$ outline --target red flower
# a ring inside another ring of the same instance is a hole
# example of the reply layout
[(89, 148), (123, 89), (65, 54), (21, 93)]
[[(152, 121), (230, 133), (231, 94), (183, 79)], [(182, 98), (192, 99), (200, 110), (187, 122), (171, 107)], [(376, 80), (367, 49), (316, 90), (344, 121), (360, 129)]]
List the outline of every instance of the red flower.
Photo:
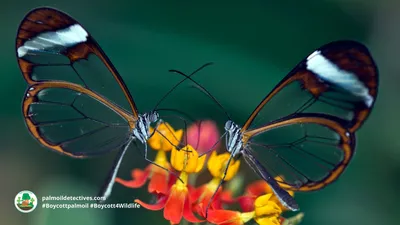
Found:
[(222, 209), (222, 205), (221, 196), (222, 187), (219, 188), (219, 189), (212, 200), (211, 204), (210, 202), (212, 197), (214, 193), (219, 182), (219, 180), (217, 179), (213, 179), (212, 181), (197, 188), (191, 192), (191, 198), (196, 200), (195, 204), (194, 209), (200, 216), (205, 217), (206, 217), (206, 212), (208, 205), (210, 210)]
[(190, 222), (195, 223), (203, 222), (203, 220), (196, 218), (191, 209), (191, 200), (188, 194), (188, 188), (179, 180), (177, 180), (177, 183), (172, 186), (168, 195), (159, 195), (156, 204), (149, 204), (145, 203), (140, 200), (136, 199), (135, 201), (145, 208), (151, 210), (156, 211), (164, 209), (164, 218), (169, 221), (173, 224), (179, 224), (183, 216), (186, 220)]
[(170, 186), (168, 181), (171, 179), (176, 179), (174, 176), (170, 175), (166, 169), (170, 169), (169, 163), (166, 163), (166, 153), (163, 151), (158, 151), (155, 162), (159, 165), (165, 168), (165, 170), (155, 165), (151, 164), (147, 166), (144, 170), (136, 169), (132, 170), (131, 174), (132, 180), (124, 180), (118, 177), (114, 180), (118, 183), (130, 188), (140, 188), (145, 184), (147, 180), (149, 180), (148, 191), (150, 193), (163, 194), (167, 194)]
[[(207, 210), (218, 209), (222, 208), (222, 203), (226, 202), (230, 203), (234, 201), (231, 197), (231, 193), (227, 191), (223, 191), (221, 186), (217, 192), (217, 188), (221, 181), (224, 176), (225, 176), (224, 181), (228, 181), (232, 179), (237, 173), (239, 169), (240, 165), (240, 161), (236, 160), (231, 160), (230, 164), (228, 165), (227, 164), (230, 157), (229, 153), (220, 154), (218, 155), (214, 150), (209, 158), (207, 163), (207, 167), (210, 173), (214, 177), (211, 181), (204, 185), (198, 188), (193, 194), (193, 198), (197, 200), (197, 204), (195, 208), (196, 212), (202, 216), (206, 218)], [(215, 191), (216, 193), (213, 199), (211, 199)], [(225, 169), (227, 165), (228, 169), (225, 174)]]

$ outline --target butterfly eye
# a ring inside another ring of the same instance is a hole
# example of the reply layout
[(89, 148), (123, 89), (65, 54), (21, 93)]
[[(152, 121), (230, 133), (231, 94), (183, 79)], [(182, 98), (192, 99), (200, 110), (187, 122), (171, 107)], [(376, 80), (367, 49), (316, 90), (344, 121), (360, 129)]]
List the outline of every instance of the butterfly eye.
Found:
[(230, 131), (232, 128), (233, 122), (230, 120), (228, 120), (225, 124), (225, 129), (226, 131)]
[(159, 114), (156, 112), (154, 112), (150, 114), (149, 119), (151, 123), (152, 121), (152, 123), (157, 121), (159, 118)]

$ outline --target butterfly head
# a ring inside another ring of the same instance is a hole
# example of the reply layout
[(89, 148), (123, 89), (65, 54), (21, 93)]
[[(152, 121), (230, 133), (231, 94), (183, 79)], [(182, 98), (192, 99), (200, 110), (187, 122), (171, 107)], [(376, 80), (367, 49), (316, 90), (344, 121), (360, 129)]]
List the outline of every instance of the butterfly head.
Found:
[(159, 120), (159, 115), (157, 111), (153, 111), (149, 113), (145, 113), (145, 115), (146, 115), (149, 122), (149, 124), (156, 122)]

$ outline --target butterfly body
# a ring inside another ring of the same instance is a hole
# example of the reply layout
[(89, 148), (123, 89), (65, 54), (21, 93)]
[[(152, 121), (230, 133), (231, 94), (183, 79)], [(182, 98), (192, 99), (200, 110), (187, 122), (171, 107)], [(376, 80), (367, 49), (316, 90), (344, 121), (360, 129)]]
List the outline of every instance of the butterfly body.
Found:
[(230, 120), (225, 123), (225, 129), (227, 133), (226, 144), (227, 151), (230, 152), (233, 157), (234, 157), (241, 153), (242, 149), (243, 149), (247, 146), (244, 145), (243, 138), (243, 133), (241, 132), (241, 128), (236, 124), (232, 121)]
[(143, 115), (139, 114), (136, 123), (135, 127), (132, 131), (132, 135), (137, 139), (143, 144), (146, 144), (147, 140), (149, 139), (151, 135), (150, 130), (150, 125), (153, 123), (157, 122), (159, 119), (159, 114), (155, 111), (153, 111), (149, 113), (144, 113)]

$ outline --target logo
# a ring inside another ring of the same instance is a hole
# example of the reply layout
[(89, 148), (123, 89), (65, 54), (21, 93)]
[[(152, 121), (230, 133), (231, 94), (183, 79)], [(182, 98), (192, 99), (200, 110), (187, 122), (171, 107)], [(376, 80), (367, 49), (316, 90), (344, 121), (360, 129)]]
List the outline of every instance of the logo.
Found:
[(24, 213), (28, 213), (33, 211), (36, 207), (38, 203), (37, 204), (37, 200), (38, 200), (36, 196), (33, 192), (26, 190), (19, 192), (16, 196), (14, 202), (15, 206), (20, 212)]

